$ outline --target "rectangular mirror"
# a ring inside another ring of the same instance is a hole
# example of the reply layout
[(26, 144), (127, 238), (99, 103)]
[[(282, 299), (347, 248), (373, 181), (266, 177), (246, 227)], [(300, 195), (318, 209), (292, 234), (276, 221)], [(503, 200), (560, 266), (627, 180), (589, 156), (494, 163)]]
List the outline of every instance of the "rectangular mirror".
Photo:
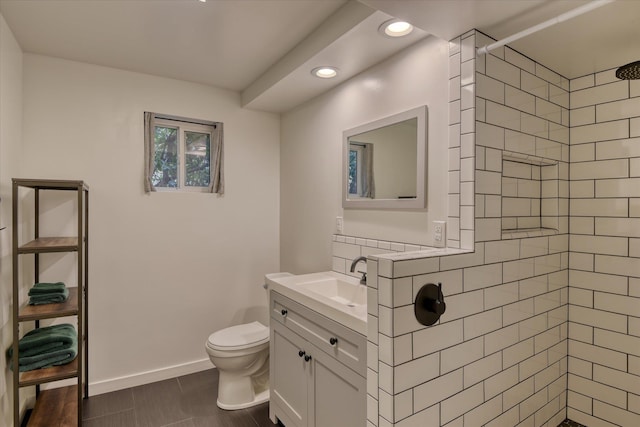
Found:
[(427, 107), (423, 106), (344, 131), (343, 136), (343, 209), (426, 209)]

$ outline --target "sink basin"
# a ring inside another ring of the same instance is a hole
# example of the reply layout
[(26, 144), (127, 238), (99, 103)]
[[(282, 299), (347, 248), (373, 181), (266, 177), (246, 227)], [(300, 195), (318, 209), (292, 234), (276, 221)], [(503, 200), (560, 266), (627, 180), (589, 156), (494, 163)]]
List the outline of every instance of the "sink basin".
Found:
[(299, 275), (293, 275), (286, 273), (266, 274), (265, 279), (269, 288), (302, 304), (350, 328), (363, 335), (367, 334), (367, 285), (361, 285), (358, 278), (330, 271)]
[(300, 283), (298, 286), (309, 291), (332, 300), (338, 303), (351, 307), (366, 305), (367, 299), (366, 286), (351, 283), (335, 278), (328, 278), (315, 281), (305, 282)]

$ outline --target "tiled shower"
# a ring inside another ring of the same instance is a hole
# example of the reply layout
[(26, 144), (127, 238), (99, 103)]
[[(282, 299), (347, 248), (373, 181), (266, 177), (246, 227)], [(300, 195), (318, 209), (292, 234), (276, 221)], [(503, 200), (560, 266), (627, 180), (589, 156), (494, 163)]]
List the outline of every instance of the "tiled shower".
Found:
[[(367, 400), (368, 426), (527, 427), (557, 427), (566, 417), (590, 427), (640, 426), (640, 158), (640, 81), (619, 81), (611, 69), (570, 81), (506, 46), (479, 57), (474, 48), (493, 41), (473, 30), (450, 43), (449, 247), (474, 250), (468, 253), (447, 255), (429, 251), (375, 255), (396, 250), (420, 251), (421, 247), (334, 235), (334, 269), (341, 272), (354, 255), (374, 256), (368, 263), (369, 308)], [(415, 321), (413, 301), (422, 284), (442, 282), (447, 308), (439, 323), (427, 328)]]

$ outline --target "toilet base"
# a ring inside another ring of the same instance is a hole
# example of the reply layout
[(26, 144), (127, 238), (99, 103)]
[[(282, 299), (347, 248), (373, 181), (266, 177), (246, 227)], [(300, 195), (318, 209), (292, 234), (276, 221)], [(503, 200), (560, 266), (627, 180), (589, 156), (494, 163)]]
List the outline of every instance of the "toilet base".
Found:
[(252, 401), (248, 402), (244, 402), (239, 404), (226, 404), (219, 401), (221, 400), (217, 400), (217, 406), (222, 409), (227, 410), (235, 410), (244, 409), (264, 403), (269, 401), (269, 388), (255, 395), (255, 397)]

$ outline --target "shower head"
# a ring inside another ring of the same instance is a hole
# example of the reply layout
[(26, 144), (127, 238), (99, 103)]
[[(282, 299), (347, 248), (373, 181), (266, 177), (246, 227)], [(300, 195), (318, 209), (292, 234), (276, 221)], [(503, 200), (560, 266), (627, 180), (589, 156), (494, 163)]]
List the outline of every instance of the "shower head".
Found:
[(636, 61), (625, 65), (617, 69), (616, 73), (616, 77), (623, 80), (635, 80), (640, 79), (640, 61)]

